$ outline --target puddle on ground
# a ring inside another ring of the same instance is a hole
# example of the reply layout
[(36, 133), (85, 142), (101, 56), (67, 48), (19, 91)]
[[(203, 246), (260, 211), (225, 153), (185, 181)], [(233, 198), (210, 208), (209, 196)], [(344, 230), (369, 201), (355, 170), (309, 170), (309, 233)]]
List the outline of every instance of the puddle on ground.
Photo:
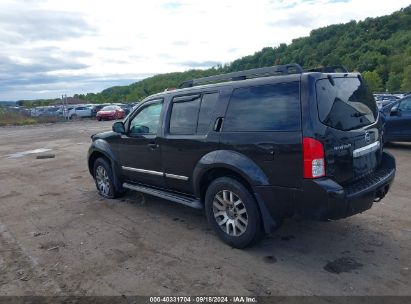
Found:
[(38, 149), (30, 150), (21, 152), (17, 152), (6, 156), (8, 157), (6, 158), (18, 158), (23, 157), (30, 154), (34, 154), (47, 152), (53, 150), (51, 149), (44, 148), (40, 148)]
[(273, 256), (265, 256), (263, 259), (265, 263), (272, 264), (276, 263), (277, 261), (277, 259)]

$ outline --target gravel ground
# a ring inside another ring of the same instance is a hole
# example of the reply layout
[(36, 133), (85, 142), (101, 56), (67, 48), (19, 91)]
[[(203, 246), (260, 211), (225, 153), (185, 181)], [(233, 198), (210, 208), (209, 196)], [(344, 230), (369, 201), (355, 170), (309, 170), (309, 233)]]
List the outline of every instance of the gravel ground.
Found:
[[(397, 158), (398, 171), (393, 187), (387, 197), (367, 212), (347, 219), (331, 222), (315, 222), (290, 219), (275, 233), (252, 248), (244, 250), (233, 249), (221, 242), (209, 228), (203, 212), (167, 201), (133, 192), (118, 201), (99, 198), (86, 164), (86, 156), (91, 134), (111, 128), (111, 122), (80, 121), (25, 127), (0, 127), (0, 295), (228, 295), (411, 295), (411, 289), (411, 189), (411, 144), (397, 143), (386, 148)], [(15, 157), (14, 153), (35, 149), (51, 149), (40, 153)], [(36, 156), (54, 154), (54, 158), (36, 159)]]

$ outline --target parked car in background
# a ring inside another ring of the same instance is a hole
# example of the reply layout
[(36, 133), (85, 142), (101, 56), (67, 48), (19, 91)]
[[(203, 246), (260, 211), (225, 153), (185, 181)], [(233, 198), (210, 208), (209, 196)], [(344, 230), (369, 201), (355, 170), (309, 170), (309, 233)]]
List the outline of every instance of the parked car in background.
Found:
[(384, 137), (384, 142), (397, 141), (411, 141), (411, 96), (406, 96), (406, 97), (391, 104), (382, 108), (380, 111), (383, 115), (385, 122)]
[(45, 108), (43, 107), (36, 107), (31, 109), (30, 116), (34, 117), (38, 117), (42, 115), (45, 110)]
[(41, 112), (39, 116), (42, 117), (54, 117), (59, 116), (59, 107), (53, 106), (49, 107), (47, 107)]
[(105, 103), (103, 104), (97, 104), (92, 106), (91, 115), (91, 117), (95, 118), (97, 114), (97, 112), (101, 110), (103, 108), (112, 104)]
[(382, 95), (378, 94), (376, 94), (375, 96), (374, 94), (375, 100), (376, 100), (378, 109), (382, 109), (384, 107), (393, 103), (398, 100), (399, 100), (399, 97), (393, 95), (387, 94)]
[(91, 107), (83, 106), (77, 106), (75, 107), (74, 107), (70, 110), (69, 110), (67, 114), (67, 118), (72, 119), (88, 117), (91, 117)]
[(98, 111), (96, 115), (97, 120), (101, 121), (102, 120), (110, 120), (121, 119), (125, 117), (125, 112), (120, 106), (112, 105), (111, 106), (107, 106)]
[(127, 103), (129, 104), (124, 104), (119, 106), (124, 110), (125, 114), (125, 116), (127, 116), (133, 108), (134, 106), (135, 105), (131, 103)]

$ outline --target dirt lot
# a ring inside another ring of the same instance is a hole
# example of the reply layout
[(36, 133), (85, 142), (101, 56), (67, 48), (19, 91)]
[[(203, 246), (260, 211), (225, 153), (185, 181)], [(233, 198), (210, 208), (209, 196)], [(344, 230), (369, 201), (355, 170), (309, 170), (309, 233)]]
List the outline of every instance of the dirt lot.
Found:
[[(40, 126), (0, 128), (0, 295), (7, 295), (137, 295), (318, 295), (411, 295), (411, 144), (396, 144), (388, 148), (396, 156), (398, 168), (395, 184), (387, 198), (366, 213), (335, 222), (313, 222), (290, 219), (273, 235), (251, 249), (243, 250), (232, 249), (218, 240), (210, 229), (202, 212), (167, 201), (131, 192), (122, 200), (109, 200), (99, 197), (86, 167), (86, 156), (91, 134), (111, 128), (111, 122), (84, 121)], [(48, 147), (56, 158), (36, 159), (37, 153), (10, 159), (12, 153)]]

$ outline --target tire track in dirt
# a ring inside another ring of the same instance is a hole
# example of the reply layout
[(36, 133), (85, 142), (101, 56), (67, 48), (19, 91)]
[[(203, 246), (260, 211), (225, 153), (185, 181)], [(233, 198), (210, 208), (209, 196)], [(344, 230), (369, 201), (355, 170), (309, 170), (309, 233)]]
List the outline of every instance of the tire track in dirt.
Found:
[(7, 226), (0, 223), (0, 288), (2, 296), (9, 295), (31, 295), (35, 294), (40, 295), (52, 295), (61, 294), (61, 287), (43, 271), (37, 261), (26, 252), (22, 246), (13, 236), (8, 230)]

